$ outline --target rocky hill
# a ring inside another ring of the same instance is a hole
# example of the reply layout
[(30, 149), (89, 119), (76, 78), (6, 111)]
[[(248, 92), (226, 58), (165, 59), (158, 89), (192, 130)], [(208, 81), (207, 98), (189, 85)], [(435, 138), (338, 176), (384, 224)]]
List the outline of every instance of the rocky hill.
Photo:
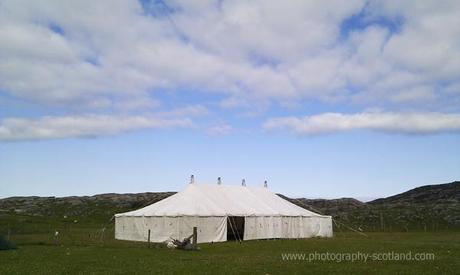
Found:
[(0, 213), (14, 213), (20, 215), (25, 215), (60, 218), (65, 217), (77, 217), (83, 220), (105, 219), (109, 218), (115, 213), (127, 211), (140, 208), (156, 202), (174, 194), (176, 192), (145, 192), (147, 193), (125, 194), (120, 194), (110, 193), (90, 196), (50, 197), (39, 197), (35, 196), (21, 197), (13, 197), (0, 199)]
[(418, 187), (402, 193), (392, 196), (386, 198), (382, 198), (374, 200), (367, 203), (374, 205), (380, 204), (397, 203), (433, 203), (460, 202), (460, 181), (456, 181), (450, 183), (434, 185), (429, 185)]
[[(289, 198), (280, 194), (280, 196), (300, 206), (315, 212), (333, 216), (336, 223), (336, 230), (342, 230), (344, 225), (350, 226), (366, 231), (379, 231), (441, 230), (460, 229), (460, 182), (456, 181), (452, 183), (422, 186), (391, 197), (379, 199), (366, 203), (350, 198), (334, 199), (330, 200), (322, 199)], [(0, 200), (0, 217), (8, 215), (27, 216), (57, 219), (70, 218), (85, 222), (96, 222), (107, 221), (116, 213), (129, 211), (146, 206), (174, 194), (174, 192), (163, 192), (159, 193), (117, 194), (112, 193), (92, 196), (52, 197), (12, 197)]]
[(338, 223), (335, 225), (339, 228), (341, 223), (368, 231), (389, 231), (396, 230), (400, 231), (421, 230), (441, 230), (460, 229), (460, 182), (456, 181), (451, 183), (435, 185), (429, 185), (416, 188), (403, 193), (365, 203), (355, 199), (347, 198), (329, 200), (321, 199), (307, 199), (303, 198), (293, 199), (279, 195), (293, 203), (312, 211), (323, 214), (333, 216)]

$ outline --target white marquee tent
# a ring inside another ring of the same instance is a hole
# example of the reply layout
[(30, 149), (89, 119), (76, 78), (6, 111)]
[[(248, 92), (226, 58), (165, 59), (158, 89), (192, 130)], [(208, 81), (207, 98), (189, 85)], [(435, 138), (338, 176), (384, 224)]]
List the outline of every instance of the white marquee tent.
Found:
[(167, 198), (138, 210), (115, 215), (115, 238), (123, 240), (147, 241), (150, 229), (152, 242), (163, 242), (169, 240), (169, 238), (182, 239), (191, 235), (194, 226), (198, 229), (197, 243), (218, 242), (225, 241), (233, 236), (244, 240), (282, 238), (332, 237), (332, 217), (317, 214), (302, 208), (283, 199), (270, 191), (265, 187), (257, 187), (197, 184), (191, 183), (184, 190)]

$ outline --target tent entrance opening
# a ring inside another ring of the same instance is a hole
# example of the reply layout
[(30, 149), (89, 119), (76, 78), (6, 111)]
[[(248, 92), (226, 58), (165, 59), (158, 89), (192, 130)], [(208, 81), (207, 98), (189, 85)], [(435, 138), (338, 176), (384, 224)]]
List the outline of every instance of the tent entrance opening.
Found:
[(243, 240), (244, 232), (244, 217), (240, 216), (228, 216), (227, 219), (227, 240)]

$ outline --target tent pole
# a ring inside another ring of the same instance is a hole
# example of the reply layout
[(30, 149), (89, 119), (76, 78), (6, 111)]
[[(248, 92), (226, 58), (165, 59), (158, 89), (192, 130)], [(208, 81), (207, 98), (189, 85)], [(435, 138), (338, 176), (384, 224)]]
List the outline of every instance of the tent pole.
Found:
[(234, 226), (236, 229), (236, 234), (239, 241), (241, 243), (242, 240), (239, 234), (239, 233), (235, 220), (234, 222)]
[(231, 229), (233, 234), (237, 239), (238, 241), (238, 238), (235, 232), (231, 221), (231, 217), (229, 215), (227, 218), (229, 222), (230, 226)]

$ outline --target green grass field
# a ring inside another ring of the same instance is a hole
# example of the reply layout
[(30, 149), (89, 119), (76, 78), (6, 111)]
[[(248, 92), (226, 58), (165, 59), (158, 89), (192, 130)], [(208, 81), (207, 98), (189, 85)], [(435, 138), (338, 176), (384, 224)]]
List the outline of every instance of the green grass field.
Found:
[[(10, 240), (18, 246), (17, 250), (0, 251), (0, 274), (148, 274), (159, 273), (236, 274), (298, 274), (311, 273), (342, 274), (346, 273), (359, 274), (458, 274), (460, 267), (460, 232), (370, 233), (367, 237), (349, 232), (338, 232), (334, 238), (326, 239), (276, 240), (247, 241), (242, 243), (232, 242), (209, 244), (200, 244), (200, 251), (190, 251), (172, 250), (158, 244), (152, 244), (150, 248), (144, 243), (113, 240), (113, 228), (108, 227), (103, 236), (100, 229), (81, 225), (68, 225), (61, 228), (60, 244), (55, 245), (51, 232), (11, 234)], [(381, 261), (377, 260), (359, 261), (333, 261), (283, 260), (282, 253), (305, 253), (308, 258), (309, 253), (384, 253), (393, 251), (395, 253), (434, 253), (436, 259), (423, 261)], [(39, 228), (51, 228), (43, 225)]]

